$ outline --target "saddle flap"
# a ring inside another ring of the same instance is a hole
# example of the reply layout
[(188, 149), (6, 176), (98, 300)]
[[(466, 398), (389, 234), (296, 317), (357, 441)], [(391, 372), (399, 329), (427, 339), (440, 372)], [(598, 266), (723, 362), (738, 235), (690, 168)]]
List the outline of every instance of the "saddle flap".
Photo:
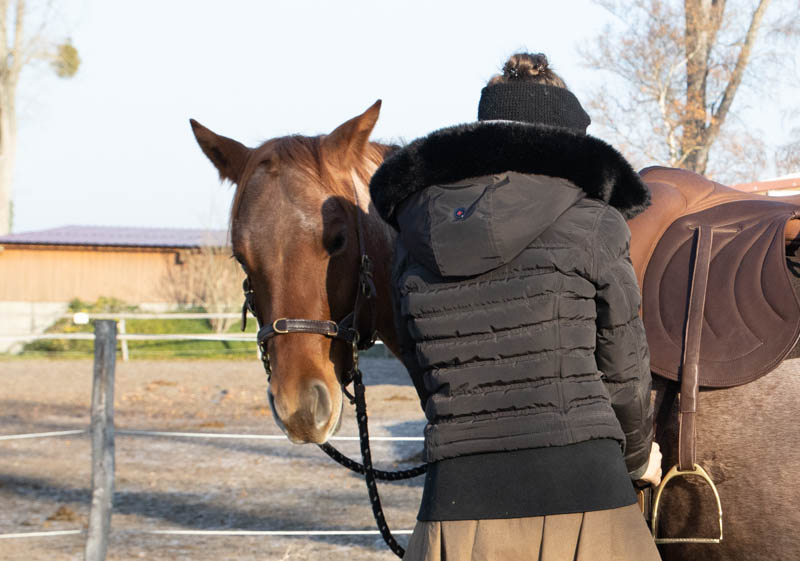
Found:
[(642, 315), (650, 348), (652, 372), (672, 380), (678, 380), (684, 351), (684, 340), (694, 259), (694, 231), (702, 225), (713, 228), (713, 241), (699, 352), (699, 383), (701, 387), (731, 387), (755, 380), (775, 368), (791, 350), (800, 335), (800, 305), (794, 291), (786, 264), (784, 231), (786, 223), (799, 211), (795, 205), (769, 200), (741, 200), (722, 204), (678, 219), (666, 231), (658, 243), (645, 271), (643, 286)]

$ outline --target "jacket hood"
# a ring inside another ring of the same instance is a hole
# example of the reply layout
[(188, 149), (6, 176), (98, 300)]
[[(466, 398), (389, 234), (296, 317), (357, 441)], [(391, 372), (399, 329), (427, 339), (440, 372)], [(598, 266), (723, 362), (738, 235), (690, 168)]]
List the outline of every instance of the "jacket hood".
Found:
[(514, 172), (566, 179), (590, 197), (606, 202), (629, 219), (643, 211), (650, 203), (650, 192), (625, 158), (611, 146), (597, 138), (556, 127), (510, 121), (481, 121), (438, 130), (395, 151), (375, 173), (370, 184), (371, 198), (382, 218), (397, 229), (396, 211), (400, 203), (412, 195), (433, 185), (446, 185), (470, 178)]
[(471, 178), (451, 184), (430, 186), (411, 195), (400, 204), (396, 214), (402, 245), (428, 269), (444, 277), (460, 277), (480, 274), (508, 263), (518, 255), (565, 211), (586, 194), (567, 180), (552, 177), (509, 172), (502, 174)]

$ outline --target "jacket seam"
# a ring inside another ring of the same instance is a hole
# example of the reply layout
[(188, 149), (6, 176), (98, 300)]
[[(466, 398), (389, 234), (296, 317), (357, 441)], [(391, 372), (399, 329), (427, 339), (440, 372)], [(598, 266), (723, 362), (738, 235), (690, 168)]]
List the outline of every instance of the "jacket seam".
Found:
[(600, 226), (603, 219), (612, 209), (611, 205), (606, 204), (602, 212), (599, 213), (593, 229), (593, 236), (596, 241), (594, 245), (593, 264), (592, 262), (594, 273), (596, 278), (600, 275), (600, 271), (603, 260), (597, 258), (597, 251), (604, 250), (610, 256), (614, 256), (611, 247), (609, 247), (607, 237), (599, 235)]
[[(630, 433), (641, 435), (643, 430), (647, 415), (646, 410), (647, 405), (644, 398), (650, 396), (642, 396), (640, 390), (642, 382), (642, 365), (644, 357), (641, 353), (642, 345), (642, 330), (638, 329), (631, 329), (633, 324), (638, 319), (638, 315), (627, 322), (624, 327), (634, 332), (635, 343), (636, 347), (635, 351), (636, 363), (634, 367), (635, 371), (635, 390), (632, 404), (635, 408), (638, 417), (635, 421), (637, 427)], [(619, 279), (616, 268), (612, 266), (610, 271), (615, 283), (619, 286), (624, 286)], [(622, 290), (628, 310), (632, 309), (631, 302), (628, 290)], [(615, 263), (625, 256), (621, 255), (613, 261)], [(626, 433), (626, 450), (627, 448), (627, 435)], [(629, 456), (626, 452), (626, 458)]]
[(487, 193), (489, 210), (489, 219), (487, 225), (488, 234), (490, 239), (490, 242), (497, 254), (497, 257), (502, 266), (507, 264), (503, 259), (504, 254), (502, 244), (495, 238), (494, 231), (495, 216), (494, 207), (494, 199), (495, 189), (487, 189)]
[[(442, 275), (446, 275), (441, 269), (439, 254), (437, 247), (438, 244), (434, 242), (433, 235), (431, 231), (430, 244), (431, 250), (433, 253), (435, 265), (439, 270), (438, 273)], [(433, 219), (432, 210), (433, 202), (431, 198), (428, 198), (425, 208), (426, 217), (429, 224), (433, 225)]]
[[(421, 280), (425, 288), (434, 287), (438, 293), (447, 290), (460, 290), (464, 288), (470, 288), (484, 285), (488, 282), (502, 282), (507, 279), (509, 273), (520, 272), (518, 276), (511, 277), (511, 280), (518, 281), (523, 281), (532, 278), (561, 272), (555, 266), (549, 267), (533, 266), (524, 266), (517, 268), (507, 269), (493, 277), (488, 274), (475, 275), (475, 278), (469, 280), (449, 281), (445, 280), (439, 283), (431, 283)], [(399, 286), (400, 296), (406, 296), (410, 294), (425, 294), (427, 291), (423, 288), (415, 287), (412, 289), (406, 286)], [(401, 279), (404, 283), (411, 274), (405, 274)], [(573, 245), (562, 249), (575, 249)], [(498, 269), (508, 266), (507, 265), (499, 267)]]
[[(558, 333), (560, 327), (558, 318), (546, 320), (545, 321), (523, 324), (516, 327), (503, 329), (486, 333), (480, 333), (471, 335), (461, 336), (448, 335), (432, 339), (415, 339), (417, 346), (424, 345), (430, 348), (434, 348), (439, 347), (444, 344), (456, 346), (479, 343), (502, 339), (519, 335), (524, 336), (542, 332), (551, 328), (551, 324), (555, 324), (555, 328)], [(560, 344), (560, 334), (556, 334), (559, 339)]]
[[(547, 360), (547, 355), (551, 355), (555, 356), (556, 350), (552, 349), (547, 349), (541, 351), (516, 355), (499, 359), (478, 359), (468, 362), (445, 367), (430, 367), (426, 372), (432, 375), (436, 372), (440, 372), (444, 373), (475, 368), (484, 368), (488, 366), (507, 366), (516, 362), (526, 362), (539, 363)], [(594, 357), (593, 349), (588, 347), (573, 347), (564, 355), (570, 358), (587, 359)], [(579, 374), (574, 376), (582, 376), (595, 375), (594, 374)]]
[[(522, 302), (548, 300), (553, 296), (548, 293), (543, 293), (532, 296), (522, 295), (514, 296), (509, 298), (477, 305), (471, 302), (434, 312), (416, 313), (408, 312), (407, 316), (413, 319), (425, 319), (445, 317), (453, 315), (461, 315), (474, 313), (476, 309), (483, 310), (492, 310), (515, 304), (521, 304)], [(576, 298), (570, 299), (576, 301), (591, 301), (591, 298)]]

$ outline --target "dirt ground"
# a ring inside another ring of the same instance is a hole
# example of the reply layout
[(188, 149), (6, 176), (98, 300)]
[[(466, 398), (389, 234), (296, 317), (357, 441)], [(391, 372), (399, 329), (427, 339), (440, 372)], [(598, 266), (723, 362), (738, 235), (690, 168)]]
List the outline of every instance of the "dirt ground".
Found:
[[(363, 479), (339, 466), (313, 445), (297, 446), (286, 440), (191, 439), (118, 434), (116, 440), (116, 484), (108, 560), (300, 560), (396, 560), (378, 535), (335, 537), (324, 536), (258, 537), (162, 535), (147, 532), (161, 530), (375, 530)], [(266, 402), (264, 374), (258, 361), (219, 361), (137, 361), (116, 363), (115, 424), (118, 431), (126, 429), (279, 435)], [(87, 434), (53, 438), (0, 441), (0, 533), (86, 529), (90, 503), (90, 441)], [(32, 433), (87, 428), (93, 362), (81, 360), (0, 360), (0, 434)], [(364, 359), (371, 436), (421, 436), (424, 421), (415, 393), (401, 366), (395, 360)], [(0, 561), (83, 560), (85, 534), (53, 537), (0, 539)], [(379, 484), (389, 526), (394, 530), (412, 529), (421, 494), (422, 477), (411, 481)], [(373, 443), (373, 457), (378, 468), (409, 468), (419, 462), (420, 442)], [(347, 406), (340, 435), (357, 435), (351, 407)], [(354, 458), (359, 458), (358, 442), (339, 442), (336, 447)], [(396, 536), (401, 545), (407, 543), (408, 535)]]

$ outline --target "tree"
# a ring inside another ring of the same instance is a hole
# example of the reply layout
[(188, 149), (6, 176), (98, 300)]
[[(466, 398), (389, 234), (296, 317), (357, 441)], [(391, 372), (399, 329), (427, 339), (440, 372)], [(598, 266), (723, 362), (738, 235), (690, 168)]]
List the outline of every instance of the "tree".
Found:
[[(200, 307), (209, 313), (228, 313), (241, 310), (242, 298), (242, 272), (240, 267), (230, 256), (230, 248), (207, 245), (196, 249), (179, 254), (179, 264), (169, 268), (164, 279), (164, 288), (168, 297), (182, 307)], [(229, 318), (214, 318), (209, 321), (214, 332), (223, 333), (237, 320)]]
[(781, 175), (800, 172), (800, 128), (793, 129), (793, 134), (794, 140), (780, 146), (775, 155), (776, 171)]
[(16, 94), (22, 70), (29, 65), (37, 63), (49, 63), (59, 77), (66, 78), (73, 76), (80, 66), (80, 58), (76, 49), (68, 40), (60, 44), (55, 44), (48, 41), (43, 30), (46, 21), (33, 32), (28, 33), (26, 16), (30, 13), (26, 0), (0, 0), (0, 235), (8, 234), (11, 226), (11, 204), (13, 175), (17, 146)]
[(597, 120), (618, 146), (638, 165), (659, 163), (729, 180), (742, 176), (749, 178), (766, 163), (766, 143), (748, 130), (732, 111), (733, 103), (742, 87), (759, 84), (772, 88), (787, 75), (797, 76), (785, 67), (795, 59), (791, 46), (800, 35), (800, 20), (794, 0), (683, 0), (636, 0), (620, 3), (613, 0), (598, 0), (623, 26), (609, 25), (590, 47), (581, 50), (588, 67), (609, 72), (615, 86), (621, 83), (622, 87), (602, 86), (590, 97), (589, 104)]

